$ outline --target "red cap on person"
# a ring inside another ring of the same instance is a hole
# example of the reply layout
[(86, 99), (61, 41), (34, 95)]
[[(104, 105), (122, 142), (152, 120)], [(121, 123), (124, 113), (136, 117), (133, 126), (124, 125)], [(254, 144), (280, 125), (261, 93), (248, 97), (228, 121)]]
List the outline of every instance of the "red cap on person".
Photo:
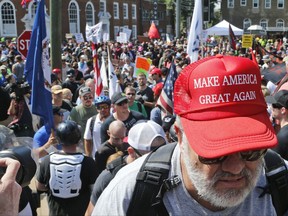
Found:
[(61, 73), (61, 69), (58, 68), (54, 68), (52, 72), (56, 74)]
[(156, 74), (157, 74), (161, 75), (162, 73), (162, 72), (159, 68), (155, 67), (150, 71), (150, 73), (151, 75)]
[(261, 76), (258, 66), (254, 62), (247, 58), (217, 55), (214, 57), (206, 58), (189, 65), (181, 73), (175, 83), (174, 92), (174, 111), (180, 117), (183, 128), (191, 147), (198, 155), (208, 158), (213, 158), (243, 151), (271, 148), (277, 144), (277, 139), (266, 110), (266, 104), (261, 89)]

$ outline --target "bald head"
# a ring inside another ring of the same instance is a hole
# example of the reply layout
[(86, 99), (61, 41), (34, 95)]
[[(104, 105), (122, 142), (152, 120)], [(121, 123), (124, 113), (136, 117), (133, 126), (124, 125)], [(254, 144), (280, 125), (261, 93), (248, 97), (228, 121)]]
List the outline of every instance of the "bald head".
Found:
[(123, 140), (126, 135), (126, 128), (123, 122), (118, 120), (117, 120), (115, 121), (114, 121), (109, 125), (108, 134), (110, 136), (109, 141), (110, 144), (117, 147), (118, 149), (122, 149), (121, 148), (123, 141)]

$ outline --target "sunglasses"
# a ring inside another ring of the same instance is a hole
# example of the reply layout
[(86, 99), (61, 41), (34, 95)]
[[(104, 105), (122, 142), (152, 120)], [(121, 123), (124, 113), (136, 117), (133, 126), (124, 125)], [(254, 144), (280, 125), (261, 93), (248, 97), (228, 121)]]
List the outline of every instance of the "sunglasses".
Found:
[(129, 93), (125, 94), (128, 95), (135, 96), (135, 93)]
[(62, 112), (60, 113), (56, 113), (58, 116), (63, 117), (64, 115)]
[(84, 101), (85, 100), (89, 100), (88, 99), (90, 100), (94, 98), (91, 96), (83, 96)]
[(283, 105), (275, 103), (276, 104), (272, 104), (272, 107), (275, 109), (280, 109), (284, 106)]
[(123, 105), (128, 103), (128, 100), (125, 100), (121, 102), (115, 105), (119, 106), (123, 106)]
[[(249, 161), (255, 161), (261, 158), (266, 154), (267, 150), (268, 149), (263, 149), (261, 150), (250, 151), (240, 152), (240, 153), (242, 160)], [(198, 157), (199, 161), (203, 164), (210, 165), (214, 164), (218, 164), (222, 162), (227, 159), (229, 155), (224, 156), (215, 158), (206, 158), (199, 156)]]
[(100, 110), (104, 109), (108, 109), (110, 107), (107, 105), (103, 105), (101, 106), (101, 105), (96, 107), (98, 108), (96, 109)]

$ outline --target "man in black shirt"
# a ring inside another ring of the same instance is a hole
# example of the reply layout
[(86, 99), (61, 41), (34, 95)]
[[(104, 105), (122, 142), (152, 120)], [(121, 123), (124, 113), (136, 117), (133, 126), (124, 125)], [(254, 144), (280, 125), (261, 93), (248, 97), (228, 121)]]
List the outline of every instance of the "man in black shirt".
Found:
[(286, 90), (282, 90), (278, 92), (273, 96), (268, 96), (265, 98), (268, 103), (272, 104), (272, 118), (273, 118), (279, 121), (281, 129), (280, 130), (277, 134), (278, 144), (273, 150), (280, 154), (283, 158), (287, 160), (288, 158), (288, 138), (287, 140), (288, 134), (288, 91)]
[(101, 127), (101, 143), (102, 143), (109, 139), (109, 135), (107, 131), (111, 122), (116, 121), (114, 120), (119, 120), (123, 122), (127, 130), (126, 134), (127, 136), (128, 132), (133, 125), (139, 120), (145, 119), (144, 115), (142, 113), (128, 109), (128, 100), (125, 94), (119, 93), (114, 93), (112, 96), (111, 100), (112, 106), (113, 107), (115, 112), (109, 117), (104, 121)]
[(69, 91), (71, 91), (73, 95), (72, 102), (75, 103), (77, 99), (76, 95), (76, 91), (78, 87), (78, 85), (75, 80), (75, 73), (74, 69), (70, 69), (72, 70), (67, 71), (67, 76), (68, 80), (65, 80), (62, 84), (62, 88), (67, 88), (71, 90)]

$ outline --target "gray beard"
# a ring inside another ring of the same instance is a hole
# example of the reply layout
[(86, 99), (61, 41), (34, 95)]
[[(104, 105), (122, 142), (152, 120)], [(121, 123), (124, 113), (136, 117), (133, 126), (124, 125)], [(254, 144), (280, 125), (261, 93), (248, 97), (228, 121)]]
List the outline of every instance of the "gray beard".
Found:
[(191, 159), (189, 154), (191, 150), (188, 142), (185, 135), (183, 133), (182, 148), (182, 156), (186, 171), (187, 171), (188, 177), (192, 184), (196, 189), (200, 199), (204, 200), (208, 202), (212, 205), (216, 207), (223, 208), (233, 207), (238, 205), (243, 202), (256, 185), (262, 169), (263, 169), (263, 160), (259, 160), (259, 163), (256, 170), (253, 173), (249, 170), (244, 168), (239, 175), (244, 176), (246, 180), (246, 187), (241, 189), (237, 189), (217, 190), (214, 186), (221, 177), (235, 176), (234, 174), (223, 172), (220, 170), (216, 172), (212, 179), (207, 179), (207, 176), (196, 167), (193, 163)]

